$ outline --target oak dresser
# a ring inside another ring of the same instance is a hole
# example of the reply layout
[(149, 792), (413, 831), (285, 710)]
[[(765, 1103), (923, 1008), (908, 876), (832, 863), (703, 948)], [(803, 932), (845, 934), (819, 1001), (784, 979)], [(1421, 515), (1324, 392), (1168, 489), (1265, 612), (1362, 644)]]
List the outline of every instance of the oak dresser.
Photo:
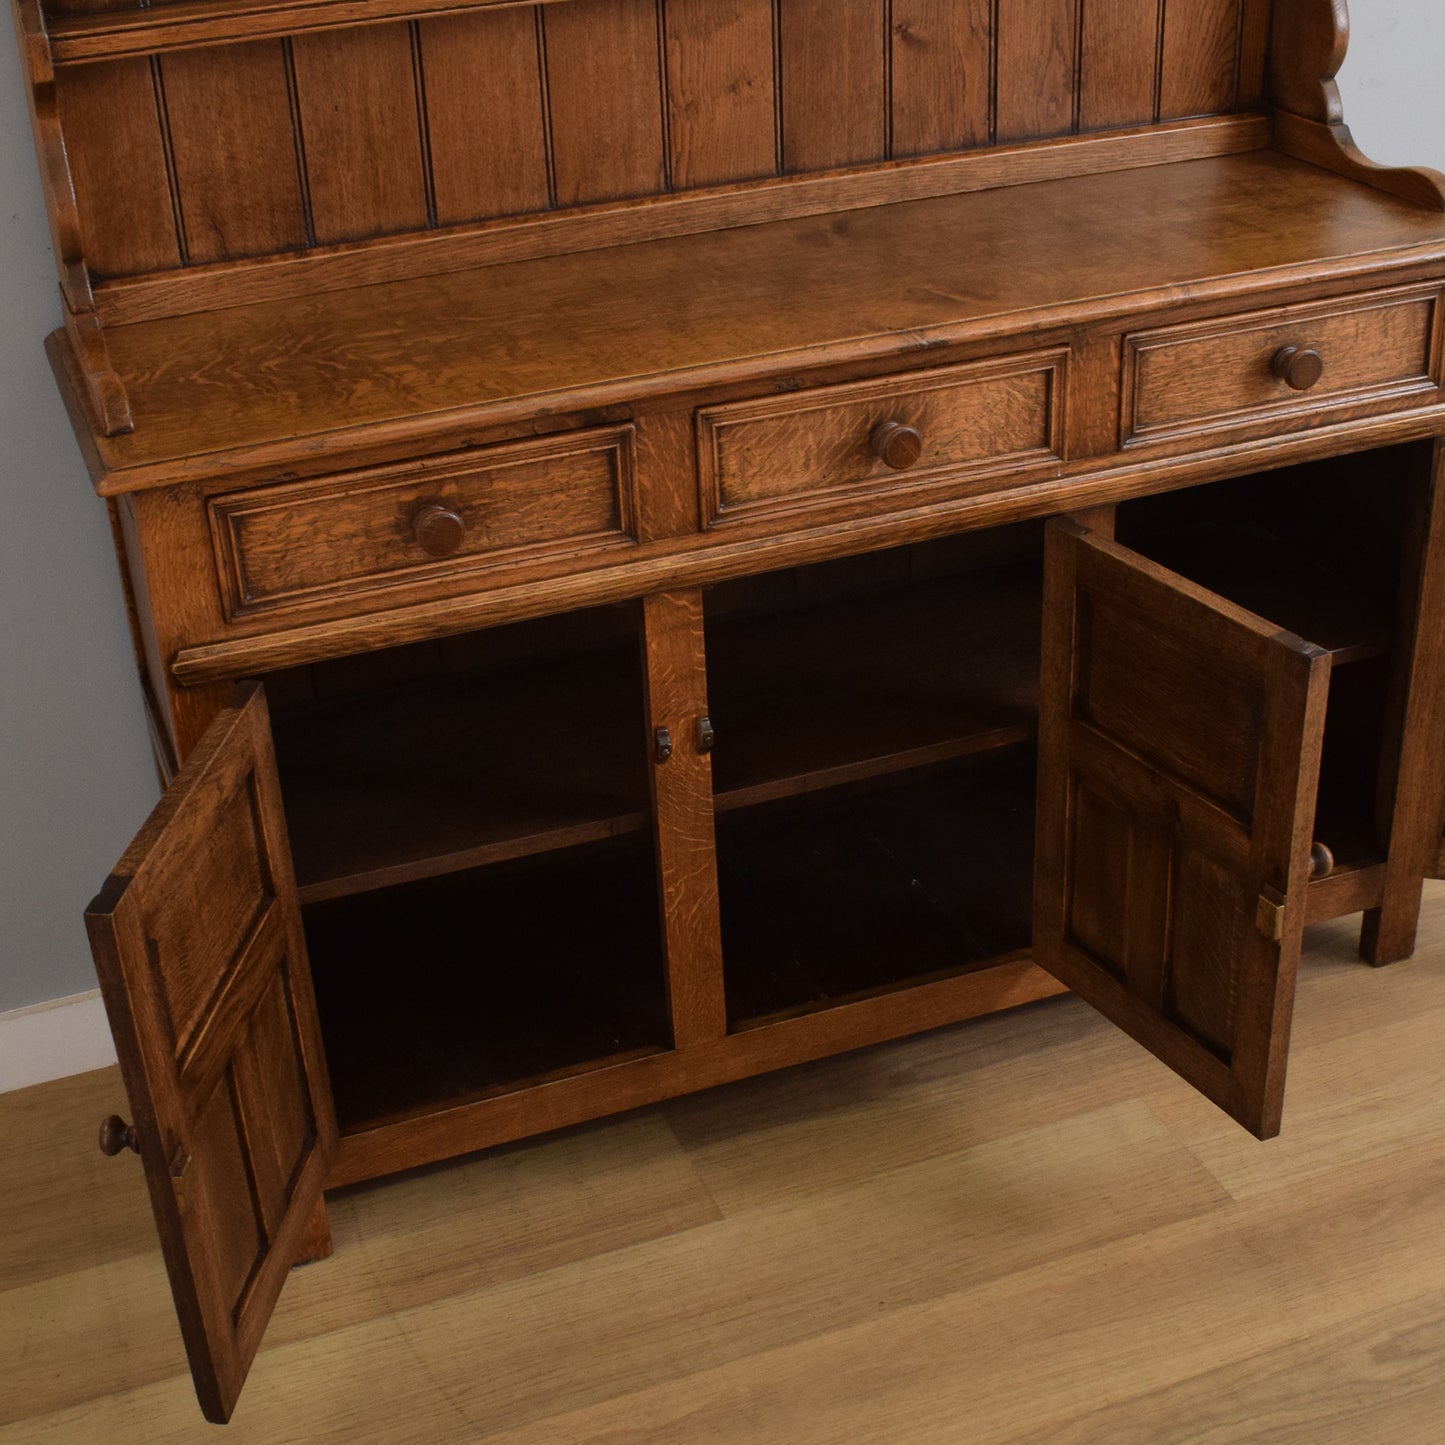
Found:
[(106, 1120), (101, 1147), (141, 1154), (202, 1409), (228, 1419), (291, 1264), (329, 1252), (323, 1190), (1073, 989), (1261, 1138), (1278, 1131), (1300, 937), (1308, 922), (1362, 911), (1364, 956), (1384, 964), (1411, 952), (1424, 877), (1442, 872), (1445, 580), (1442, 360), (1445, 177), (1372, 165), (1352, 145), (1333, 82), (1347, 38), (1343, 0), (161, 0), (16, 0), (65, 315), (48, 348), (96, 489), (110, 509), (165, 797), (86, 915), (135, 1123)]

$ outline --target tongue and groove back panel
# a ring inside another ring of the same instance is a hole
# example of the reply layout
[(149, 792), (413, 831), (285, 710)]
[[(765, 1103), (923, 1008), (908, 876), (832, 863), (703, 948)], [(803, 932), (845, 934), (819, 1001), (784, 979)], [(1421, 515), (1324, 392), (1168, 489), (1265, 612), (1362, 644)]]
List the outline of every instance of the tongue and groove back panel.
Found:
[[(1255, 108), (1262, 97), (1269, 0), (561, 0), (475, 10), (58, 66), (57, 96), (74, 178), (86, 259), (97, 278), (127, 276), (576, 207)], [(82, 12), (133, 10), (130, 5), (71, 0), (47, 8), (52, 24)]]

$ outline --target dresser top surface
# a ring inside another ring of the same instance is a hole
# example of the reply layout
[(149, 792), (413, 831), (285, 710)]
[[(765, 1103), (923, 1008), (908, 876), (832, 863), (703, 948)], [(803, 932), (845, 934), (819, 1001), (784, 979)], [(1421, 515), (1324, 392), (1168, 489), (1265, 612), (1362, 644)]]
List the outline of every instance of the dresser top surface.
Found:
[(1148, 305), (1237, 296), (1267, 304), (1271, 290), (1389, 265), (1445, 259), (1445, 217), (1268, 150), (807, 217), (108, 327), (111, 355), (133, 403), (134, 432), (96, 440), (92, 466), (105, 492), (251, 469), (445, 429), (499, 424), (550, 411), (609, 405), (803, 367), (1106, 319)]

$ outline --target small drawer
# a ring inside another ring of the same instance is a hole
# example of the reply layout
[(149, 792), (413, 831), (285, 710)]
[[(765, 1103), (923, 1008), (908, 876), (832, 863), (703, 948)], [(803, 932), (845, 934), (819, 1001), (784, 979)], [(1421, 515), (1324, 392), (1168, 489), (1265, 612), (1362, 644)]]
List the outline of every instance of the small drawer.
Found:
[(226, 611), (233, 618), (260, 610), (356, 595), (413, 582), (590, 554), (635, 545), (633, 427), (627, 425), (493, 447), (471, 453), (220, 495), (210, 502), (210, 524)]
[(1122, 442), (1128, 444), (1228, 429), (1256, 432), (1312, 423), (1323, 413), (1402, 408), (1431, 400), (1439, 385), (1439, 286), (1375, 292), (1327, 302), (1268, 310), (1205, 323), (1143, 331), (1126, 337)]
[(1066, 350), (1053, 350), (979, 363), (969, 363), (711, 407), (697, 412), (699, 482), (704, 523), (708, 527), (817, 509), (864, 515), (913, 503), (913, 491), (963, 495), (1000, 486), (1000, 479), (1016, 472), (1018, 481), (1058, 465), (1062, 455)]

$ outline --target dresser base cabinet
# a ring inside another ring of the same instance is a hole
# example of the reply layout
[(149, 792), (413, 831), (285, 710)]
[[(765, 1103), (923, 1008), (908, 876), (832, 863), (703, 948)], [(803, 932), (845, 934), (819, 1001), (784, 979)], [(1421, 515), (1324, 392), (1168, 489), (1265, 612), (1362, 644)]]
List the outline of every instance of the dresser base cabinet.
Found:
[[(1295, 975), (1306, 921), (1377, 902), (1390, 846), (1381, 771), (1395, 730), (1388, 698), (1409, 620), (1400, 611), (1401, 580), (1415, 565), (1411, 501), (1431, 474), (1428, 448), (1376, 452), (1142, 499), (1096, 517), (1105, 530), (1045, 519), (731, 581), (670, 609), (626, 603), (271, 675), (218, 717), (88, 915), (187, 1341), (206, 1413), (224, 1419), (322, 1183), (367, 1177), (1070, 987), (1261, 1138), (1279, 1130)], [(681, 657), (704, 661), (691, 717), (672, 715)], [(675, 880), (659, 860), (689, 832), (706, 865)], [(690, 765), (708, 795), (668, 787)]]

